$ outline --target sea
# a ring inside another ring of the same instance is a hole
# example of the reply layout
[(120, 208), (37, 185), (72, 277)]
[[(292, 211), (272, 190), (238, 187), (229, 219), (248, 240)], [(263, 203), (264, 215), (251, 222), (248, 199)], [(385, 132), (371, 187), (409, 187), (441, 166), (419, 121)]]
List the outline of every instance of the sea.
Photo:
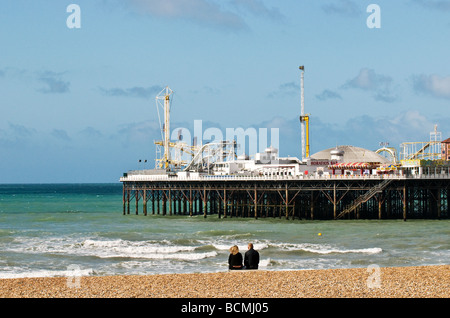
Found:
[(73, 276), (138, 275), (181, 273), (223, 272), (228, 270), (227, 262), (230, 246), (237, 245), (243, 254), (250, 242), (260, 254), (260, 270), (301, 270), (346, 268), (393, 267), (450, 264), (450, 220), (329, 220), (325, 221), (299, 220), (287, 220), (283, 218), (220, 218), (216, 215), (207, 216), (171, 216), (153, 215), (150, 209), (147, 216), (134, 214), (122, 215), (122, 185), (118, 183), (107, 184), (0, 184), (0, 278)]

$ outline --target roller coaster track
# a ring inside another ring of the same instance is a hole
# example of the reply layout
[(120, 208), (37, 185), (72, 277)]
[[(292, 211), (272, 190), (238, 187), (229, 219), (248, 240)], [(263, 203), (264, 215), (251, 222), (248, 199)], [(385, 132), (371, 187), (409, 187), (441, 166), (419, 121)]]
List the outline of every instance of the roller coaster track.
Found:
[(415, 159), (427, 149), (431, 144), (431, 142), (427, 143), (418, 151), (414, 154), (410, 155), (411, 156), (406, 159)]

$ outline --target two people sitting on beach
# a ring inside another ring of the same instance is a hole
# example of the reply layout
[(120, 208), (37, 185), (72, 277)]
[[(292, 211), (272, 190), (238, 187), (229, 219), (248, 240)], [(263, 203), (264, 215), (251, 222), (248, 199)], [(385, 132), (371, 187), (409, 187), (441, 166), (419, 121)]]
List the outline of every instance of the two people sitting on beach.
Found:
[(239, 251), (239, 247), (235, 245), (230, 248), (230, 254), (228, 259), (229, 269), (232, 270), (248, 269), (246, 270), (258, 269), (259, 259), (259, 255), (258, 251), (254, 250), (252, 242), (248, 244), (248, 249), (244, 255), (244, 263), (243, 260), (242, 255)]

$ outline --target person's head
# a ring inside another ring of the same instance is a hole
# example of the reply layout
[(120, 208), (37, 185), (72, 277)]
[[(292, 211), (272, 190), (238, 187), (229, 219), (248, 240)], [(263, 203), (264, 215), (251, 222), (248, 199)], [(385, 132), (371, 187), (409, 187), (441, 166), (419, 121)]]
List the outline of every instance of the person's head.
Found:
[(236, 255), (239, 251), (239, 249), (237, 245), (233, 245), (235, 246), (232, 246), (229, 250), (231, 254)]
[(248, 249), (251, 250), (249, 249), (253, 249), (253, 244), (251, 243), (248, 244)]

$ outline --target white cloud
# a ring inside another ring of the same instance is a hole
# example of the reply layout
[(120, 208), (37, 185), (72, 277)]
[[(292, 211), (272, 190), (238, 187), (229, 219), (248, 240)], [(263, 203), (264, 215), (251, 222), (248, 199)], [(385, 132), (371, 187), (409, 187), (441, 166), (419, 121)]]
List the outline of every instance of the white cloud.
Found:
[(450, 1), (448, 0), (413, 0), (413, 2), (422, 6), (429, 9), (434, 9), (440, 11), (450, 11)]
[(64, 81), (61, 76), (65, 74), (64, 72), (60, 73), (56, 73), (51, 71), (46, 71), (39, 74), (38, 80), (46, 85), (47, 86), (39, 90), (40, 92), (48, 94), (54, 94), (54, 93), (58, 94), (65, 93), (69, 92), (70, 82)]
[(129, 0), (133, 7), (141, 13), (157, 17), (188, 20), (198, 24), (221, 28), (239, 30), (248, 28), (245, 21), (237, 14), (228, 10), (224, 9), (217, 2), (205, 0)]
[(353, 17), (361, 14), (361, 10), (359, 6), (353, 1), (347, 0), (339, 0), (339, 1), (331, 3), (326, 4), (322, 6), (322, 9), (325, 13), (330, 14), (336, 14), (340, 15)]
[(418, 92), (425, 93), (435, 97), (450, 99), (450, 76), (444, 77), (437, 75), (425, 75), (413, 76), (413, 83), (414, 89)]
[(378, 74), (373, 70), (366, 68), (362, 68), (359, 73), (356, 77), (352, 79), (347, 81), (341, 88), (352, 88), (359, 89), (372, 92), (374, 99), (378, 101), (389, 102), (393, 102), (398, 100), (398, 96), (393, 93), (393, 79), (389, 76)]
[(51, 135), (57, 139), (58, 139), (62, 141), (67, 142), (71, 140), (71, 139), (66, 131), (62, 129), (53, 129), (51, 133)]
[(272, 98), (276, 98), (286, 96), (291, 96), (296, 94), (300, 94), (300, 85), (292, 81), (293, 82), (288, 82), (281, 84), (277, 90), (269, 93), (266, 97)]
[(139, 87), (137, 86), (129, 88), (117, 88), (107, 89), (100, 87), (99, 89), (101, 93), (107, 96), (112, 96), (117, 97), (115, 96), (130, 97), (143, 98), (145, 99), (154, 97), (159, 92), (164, 88), (161, 86), (156, 85), (149, 87)]
[(36, 129), (28, 128), (22, 125), (8, 122), (8, 127), (4, 129), (0, 129), (0, 147), (19, 147), (24, 144), (29, 142), (36, 134)]
[(346, 82), (346, 87), (359, 88), (365, 90), (374, 90), (384, 85), (388, 84), (392, 82), (392, 78), (382, 75), (376, 74), (374, 70), (366, 68), (362, 68), (356, 77)]
[(233, 0), (231, 3), (239, 9), (242, 9), (256, 16), (267, 18), (274, 20), (282, 20), (284, 17), (276, 7), (268, 8), (262, 1), (258, 0)]
[[(281, 13), (277, 7), (268, 7), (262, 0), (128, 0), (124, 3), (128, 3), (134, 11), (148, 16), (178, 20), (185, 20), (200, 25), (219, 29), (237, 31), (245, 30), (249, 29), (246, 19), (249, 15), (278, 22), (284, 20), (285, 16)], [(123, 4), (118, 1), (118, 5)]]
[(341, 95), (339, 93), (326, 89), (321, 93), (316, 95), (315, 97), (319, 100), (324, 101), (330, 99), (342, 99)]
[(120, 141), (123, 146), (128, 147), (134, 143), (139, 143), (144, 142), (151, 145), (153, 143), (152, 140), (161, 138), (161, 133), (159, 123), (156, 121), (147, 120), (147, 121), (136, 122), (122, 125), (119, 127), (118, 134), (112, 138)]

